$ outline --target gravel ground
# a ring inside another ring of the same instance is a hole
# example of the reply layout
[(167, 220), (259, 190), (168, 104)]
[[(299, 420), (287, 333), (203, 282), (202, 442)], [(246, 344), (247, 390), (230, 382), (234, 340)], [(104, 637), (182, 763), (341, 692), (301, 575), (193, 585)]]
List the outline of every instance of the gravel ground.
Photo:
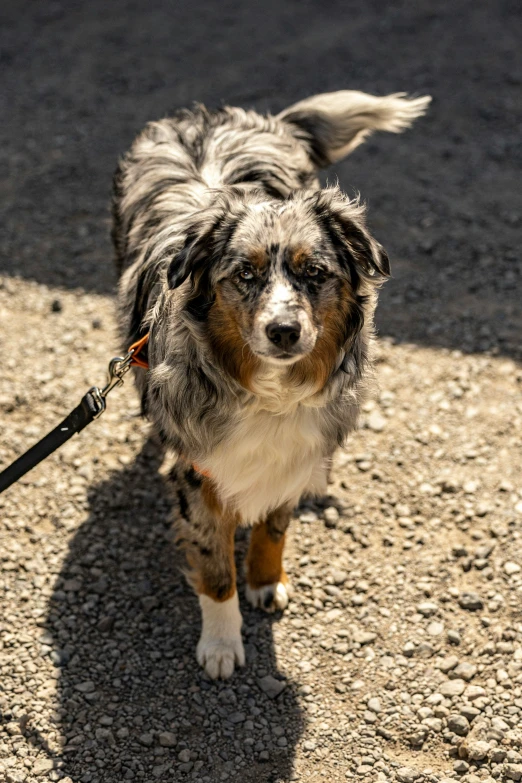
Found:
[[(88, 783), (345, 781), (416, 783), (522, 781), (522, 368), (519, 243), (522, 219), (519, 6), (512, 1), (397, 4), (333, 2), (327, 16), (315, 3), (247, 6), (197, 3), (188, 8), (93, 0), (89, 4), (21, 3), (2, 9), (2, 141), (0, 317), (2, 340), (0, 465), (6, 464), (60, 420), (92, 383), (102, 383), (108, 358), (117, 351), (106, 207), (115, 160), (144, 121), (194, 99), (278, 108), (316, 91), (354, 87), (382, 93), (400, 89), (434, 93), (431, 114), (403, 138), (377, 138), (337, 170), (343, 187), (360, 189), (370, 203), (372, 227), (391, 254), (395, 277), (385, 288), (379, 309), (378, 390), (364, 412), (361, 428), (337, 457), (328, 498), (296, 510), (286, 557), (295, 596), (284, 615), (266, 616), (242, 603), (248, 665), (226, 683), (210, 682), (194, 661), (200, 621), (197, 601), (184, 583), (171, 532), (172, 505), (162, 485), (160, 453), (138, 413), (131, 382), (113, 393), (107, 414), (0, 497), (0, 781)], [(238, 539), (238, 563), (248, 542)]]

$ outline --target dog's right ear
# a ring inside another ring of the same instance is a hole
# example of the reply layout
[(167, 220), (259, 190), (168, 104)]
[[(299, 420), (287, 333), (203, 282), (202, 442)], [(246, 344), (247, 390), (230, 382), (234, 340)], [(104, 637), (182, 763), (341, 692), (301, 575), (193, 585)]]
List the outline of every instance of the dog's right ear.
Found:
[(357, 91), (344, 90), (316, 95), (297, 103), (280, 113), (276, 118), (290, 124), (294, 136), (308, 146), (311, 159), (320, 168), (335, 162), (349, 154), (372, 133), (377, 130), (399, 133), (408, 128), (416, 118), (424, 114), (431, 100), (429, 96), (409, 99), (404, 92), (381, 97), (377, 97)]
[(224, 203), (212, 206), (198, 214), (197, 220), (187, 230), (186, 238), (183, 246), (170, 263), (167, 273), (167, 280), (169, 288), (174, 289), (180, 286), (188, 277), (192, 277), (192, 282), (195, 287), (203, 275), (209, 271), (214, 261), (218, 260), (231, 236), (237, 222), (237, 220)]
[(183, 246), (179, 252), (172, 260), (169, 266), (167, 274), (167, 281), (170, 289), (174, 289), (180, 286), (187, 278), (198, 270), (204, 260), (209, 254), (210, 250), (209, 246), (213, 228), (213, 227), (201, 233), (194, 229), (188, 232)]

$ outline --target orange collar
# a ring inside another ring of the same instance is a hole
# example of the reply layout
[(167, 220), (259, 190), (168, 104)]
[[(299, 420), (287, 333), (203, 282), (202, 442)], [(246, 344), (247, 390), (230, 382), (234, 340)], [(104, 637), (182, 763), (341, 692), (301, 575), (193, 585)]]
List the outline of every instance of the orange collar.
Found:
[(128, 349), (128, 353), (133, 352), (131, 360), (131, 366), (136, 366), (140, 367), (144, 369), (149, 369), (148, 360), (143, 358), (139, 358), (139, 354), (148, 343), (149, 339), (149, 333), (147, 333), (139, 340), (133, 343)]
[[(128, 349), (128, 353), (132, 352), (131, 366), (136, 366), (145, 369), (149, 369), (149, 364), (147, 359), (139, 357), (139, 354), (148, 343), (150, 333), (147, 333), (139, 340), (133, 343)], [(202, 469), (195, 463), (190, 463), (196, 473), (207, 478), (212, 478), (211, 474), (206, 470)]]

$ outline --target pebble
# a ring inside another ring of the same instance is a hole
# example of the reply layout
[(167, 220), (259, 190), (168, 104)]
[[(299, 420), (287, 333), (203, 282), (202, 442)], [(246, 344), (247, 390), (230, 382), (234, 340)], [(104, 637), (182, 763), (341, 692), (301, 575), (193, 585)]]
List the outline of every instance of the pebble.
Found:
[(467, 752), (467, 758), (472, 761), (483, 761), (487, 756), (491, 746), (488, 742), (479, 740), (468, 743), (466, 746)]
[(476, 611), (482, 609), (484, 605), (482, 600), (480, 596), (476, 593), (468, 592), (464, 592), (459, 595), (458, 602), (461, 608), (470, 611)]
[(417, 611), (425, 617), (430, 617), (438, 611), (438, 605), (432, 602), (423, 602), (417, 605)]
[(454, 630), (449, 630), (448, 629), (447, 634), (448, 641), (452, 644), (456, 645), (460, 645), (461, 641), (461, 637), (460, 633)]
[(460, 736), (464, 736), (468, 734), (470, 727), (469, 721), (463, 715), (457, 714), (451, 714), (447, 720), (448, 727), (451, 731)]
[(258, 684), (261, 689), (270, 699), (274, 699), (282, 693), (286, 686), (286, 682), (276, 679), (270, 674), (258, 679)]
[(32, 767), (32, 773), (37, 776), (40, 776), (48, 773), (55, 768), (55, 762), (51, 759), (37, 759), (34, 763)]
[(509, 762), (504, 765), (504, 769), (503, 771), (504, 777), (510, 780), (519, 781), (522, 779), (522, 764), (518, 763), (509, 763)]
[(458, 657), (454, 655), (450, 655), (442, 659), (437, 665), (442, 672), (447, 673), (456, 667), (459, 663)]
[(377, 638), (377, 634), (373, 632), (359, 630), (355, 630), (353, 634), (353, 640), (357, 643), (363, 645), (369, 644)]
[(444, 696), (452, 697), (453, 696), (461, 696), (465, 689), (465, 684), (464, 680), (460, 679), (454, 679), (452, 680), (448, 680), (440, 684), (438, 687), (439, 692)]
[(421, 778), (421, 773), (414, 769), (410, 767), (401, 767), (396, 771), (397, 779), (403, 783), (414, 783), (420, 776)]
[(324, 520), (327, 528), (335, 528), (339, 520), (339, 514), (338, 509), (332, 506), (325, 509), (323, 513)]
[(510, 576), (520, 572), (521, 568), (519, 565), (511, 561), (508, 561), (504, 563), (504, 570), (506, 574)]
[(333, 569), (331, 575), (332, 581), (334, 585), (343, 585), (348, 578), (348, 573), (341, 569)]
[(381, 432), (385, 429), (387, 422), (386, 418), (380, 414), (378, 410), (371, 411), (366, 420), (366, 424), (369, 429), (376, 432)]
[(486, 695), (486, 691), (482, 686), (472, 685), (468, 685), (464, 691), (464, 695), (468, 700), (472, 701), (478, 698)]
[(169, 731), (159, 732), (158, 738), (159, 744), (163, 747), (175, 747), (177, 743), (177, 738), (175, 734)]
[(462, 662), (457, 665), (452, 674), (459, 678), (460, 678), (468, 682), (476, 675), (477, 671), (477, 666), (473, 664), (466, 662)]

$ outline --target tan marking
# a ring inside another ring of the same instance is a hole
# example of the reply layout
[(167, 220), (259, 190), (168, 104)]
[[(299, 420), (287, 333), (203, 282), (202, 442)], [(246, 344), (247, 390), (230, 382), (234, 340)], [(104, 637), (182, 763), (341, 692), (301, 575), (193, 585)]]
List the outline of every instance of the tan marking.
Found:
[(252, 265), (258, 269), (262, 269), (267, 266), (268, 260), (268, 256), (266, 250), (261, 247), (250, 249), (247, 254), (245, 254), (248, 259), (252, 264)]
[(310, 250), (304, 246), (300, 246), (295, 248), (290, 251), (290, 256), (292, 261), (295, 266), (299, 267), (303, 266), (310, 258)]
[(334, 368), (345, 338), (346, 322), (354, 298), (351, 289), (345, 282), (341, 296), (327, 303), (315, 313), (315, 319), (321, 323), (322, 328), (313, 350), (305, 357), (289, 368), (288, 375), (289, 382), (298, 385), (312, 382), (315, 393), (322, 390), (328, 381)]
[(252, 380), (259, 367), (259, 360), (252, 352), (250, 348), (243, 340), (238, 320), (241, 316), (241, 312), (237, 308), (226, 302), (218, 286), (215, 301), (209, 313), (208, 330), (213, 350), (226, 371), (246, 389), (252, 392)]
[(211, 534), (202, 543), (203, 547), (209, 550), (209, 554), (202, 554), (201, 547), (185, 538), (183, 545), (190, 571), (187, 575), (190, 583), (198, 595), (206, 595), (218, 602), (224, 602), (232, 597), (236, 589), (236, 570), (234, 554), (234, 537), (236, 528), (239, 522), (239, 515), (226, 512), (218, 495), (214, 484), (211, 479), (204, 478), (201, 488), (202, 500), (215, 521), (211, 529)]
[(258, 589), (264, 586), (281, 582), (285, 584), (289, 581), (282, 565), (282, 560), (285, 541), (285, 533), (277, 541), (270, 535), (268, 526), (265, 521), (258, 524), (252, 529), (249, 548), (246, 561), (248, 585), (253, 589)]

